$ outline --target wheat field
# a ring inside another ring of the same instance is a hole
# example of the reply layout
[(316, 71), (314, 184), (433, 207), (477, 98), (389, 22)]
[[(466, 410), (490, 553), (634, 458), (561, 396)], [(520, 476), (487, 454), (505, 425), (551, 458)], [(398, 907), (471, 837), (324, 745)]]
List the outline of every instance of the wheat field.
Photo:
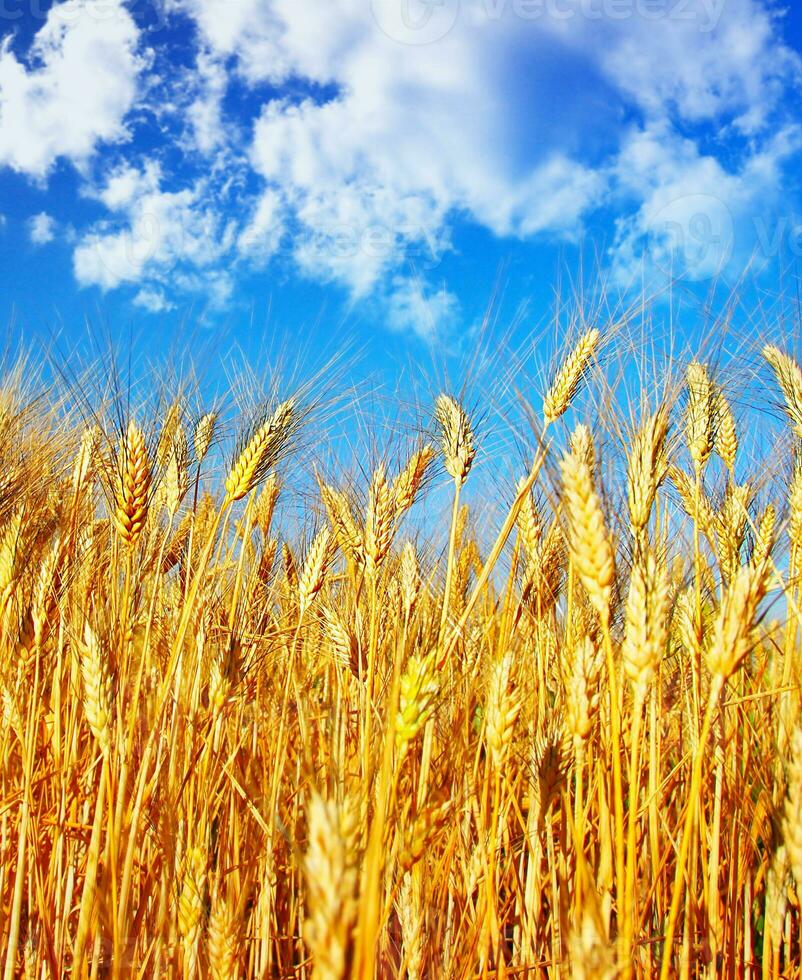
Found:
[[(756, 369), (786, 418), (771, 474), (746, 447), (765, 407), (735, 408), (713, 364), (700, 357), (674, 366), (677, 382), (602, 430), (597, 413), (580, 411), (605, 370), (606, 331), (580, 333), (529, 400), (532, 426), (518, 485), (495, 481), (497, 520), (481, 518), (469, 495), (482, 450), (482, 429), (465, 400), (446, 392), (433, 396), (426, 425), (373, 464), (365, 479), (338, 480), (308, 458), (315, 493), (297, 495), (283, 474), (305, 431), (317, 424), (306, 391), (285, 391), (238, 421), (193, 409), (178, 390), (156, 418), (131, 398), (121, 413), (72, 411), (8, 378), (0, 403), (0, 960), (6, 977), (577, 977), (799, 977), (802, 880), (802, 722), (800, 718), (802, 505), (802, 372), (788, 352), (767, 345)], [(449, 496), (440, 527), (420, 522), (434, 489)]]

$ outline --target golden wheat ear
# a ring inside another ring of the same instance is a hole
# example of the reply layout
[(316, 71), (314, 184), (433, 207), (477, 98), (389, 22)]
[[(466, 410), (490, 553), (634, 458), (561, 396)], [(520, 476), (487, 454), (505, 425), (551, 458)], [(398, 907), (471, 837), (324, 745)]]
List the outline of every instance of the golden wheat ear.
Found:
[(351, 934), (356, 921), (358, 872), (356, 843), (357, 831), (356, 809), (349, 799), (340, 805), (313, 792), (308, 801), (306, 809), (308, 841), (303, 863), (308, 909), (303, 935), (312, 956), (316, 977), (346, 977)]
[(115, 524), (121, 537), (131, 550), (135, 547), (143, 528), (147, 517), (152, 474), (151, 464), (144, 434), (135, 421), (131, 420), (120, 445), (118, 465), (119, 469), (114, 516)]
[(572, 453), (567, 453), (562, 462), (563, 490), (569, 526), (569, 540), (571, 555), (581, 580), (593, 605), (602, 616), (608, 615), (615, 570), (613, 551), (601, 506), (587, 462)]
[(189, 450), (185, 432), (183, 426), (178, 422), (173, 434), (173, 442), (168, 451), (165, 464), (162, 484), (166, 509), (172, 518), (176, 515), (189, 488)]
[(427, 471), (434, 459), (436, 454), (433, 446), (426, 444), (411, 455), (406, 465), (400, 472), (392, 486), (392, 495), (394, 499), (395, 518), (397, 520), (410, 509), (420, 489)]
[(258, 486), (286, 451), (299, 422), (300, 416), (294, 399), (290, 398), (278, 406), (270, 416), (252, 426), (241, 440), (239, 449), (225, 482), (227, 497), (232, 502), (241, 499)]
[(424, 727), (434, 711), (437, 696), (441, 687), (436, 664), (436, 649), (424, 656), (414, 655), (410, 657), (401, 676), (400, 687), (400, 701), (395, 723), (396, 746), (402, 758), (410, 744)]
[(347, 559), (357, 565), (364, 565), (365, 559), (364, 535), (353, 516), (350, 504), (345, 494), (324, 482), (321, 477), (317, 475), (319, 490), (324, 505), (338, 545)]
[(734, 471), (739, 445), (739, 438), (736, 422), (728, 399), (722, 389), (718, 387), (714, 401), (714, 449), (732, 475)]
[(462, 485), (467, 478), (475, 457), (474, 433), (468, 417), (461, 405), (452, 397), (442, 393), (436, 400), (435, 416), (441, 432), (441, 442), (446, 470), (458, 485)]
[(385, 465), (380, 464), (374, 472), (370, 487), (364, 537), (367, 571), (374, 575), (383, 562), (391, 545), (394, 519), (394, 502), (391, 490), (386, 479)]
[(688, 397), (685, 428), (687, 445), (695, 467), (700, 470), (707, 462), (714, 448), (715, 434), (715, 411), (717, 396), (717, 391), (710, 377), (706, 365), (694, 360), (687, 366), (686, 381)]
[(298, 582), (299, 600), (299, 608), (301, 613), (305, 612), (323, 586), (326, 576), (327, 569), (332, 556), (332, 549), (331, 534), (328, 528), (323, 528), (314, 539), (309, 548), (304, 566)]
[(639, 697), (643, 697), (665, 652), (668, 636), (669, 590), (668, 576), (664, 563), (658, 560), (651, 549), (638, 554), (631, 574), (629, 592), (626, 608), (626, 631), (622, 651), (624, 671)]
[(578, 393), (581, 383), (599, 345), (601, 334), (596, 327), (584, 333), (557, 372), (544, 399), (543, 406), (544, 421), (548, 426), (562, 416)]
[(802, 371), (797, 363), (789, 356), (773, 345), (766, 345), (762, 352), (764, 357), (772, 369), (784, 397), (786, 413), (793, 426), (797, 436), (802, 437)]
[(199, 419), (195, 427), (194, 434), (194, 446), (195, 458), (198, 465), (203, 461), (210, 448), (215, 431), (217, 422), (217, 414), (214, 412), (208, 412)]
[(648, 525), (658, 488), (666, 476), (667, 460), (665, 444), (669, 420), (668, 412), (662, 408), (649, 417), (634, 435), (628, 457), (627, 482), (627, 495), (631, 528), (635, 539), (640, 537)]
[(112, 682), (107, 659), (97, 635), (87, 622), (84, 627), (83, 643), (81, 649), (81, 671), (84, 689), (84, 705), (87, 724), (104, 754), (109, 752), (111, 743), (112, 701)]

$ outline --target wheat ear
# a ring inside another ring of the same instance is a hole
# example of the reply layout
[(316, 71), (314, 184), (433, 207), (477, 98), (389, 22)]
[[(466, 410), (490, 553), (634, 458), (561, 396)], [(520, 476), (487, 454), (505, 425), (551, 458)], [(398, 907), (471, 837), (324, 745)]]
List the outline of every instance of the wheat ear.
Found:
[(512, 654), (508, 653), (496, 661), (492, 668), (488, 690), (486, 710), (486, 741), (494, 767), (500, 771), (505, 761), (514, 730), (515, 723), (522, 706), (520, 696), (510, 689), (509, 680), (513, 659)]
[(622, 650), (623, 667), (636, 692), (636, 698), (642, 699), (665, 650), (668, 632), (668, 605), (669, 599), (668, 578), (664, 563), (658, 562), (652, 550), (638, 555), (632, 571), (626, 608), (626, 632)]
[(431, 445), (427, 444), (412, 454), (407, 464), (401, 471), (392, 485), (392, 495), (394, 499), (395, 517), (397, 521), (412, 505), (423, 481), (426, 472), (435, 456), (435, 450)]
[(734, 470), (739, 444), (739, 439), (735, 419), (728, 400), (723, 391), (719, 387), (714, 400), (714, 449), (732, 474)]
[(226, 478), (225, 485), (228, 499), (233, 502), (247, 495), (254, 487), (258, 485), (278, 459), (285, 448), (297, 421), (297, 412), (293, 398), (279, 404), (274, 413), (256, 427), (245, 441)]
[(104, 755), (109, 752), (111, 740), (112, 698), (111, 676), (97, 635), (87, 622), (84, 627), (83, 645), (81, 649), (81, 669), (84, 691), (84, 706), (87, 722)]
[(315, 977), (321, 980), (341, 980), (345, 977), (352, 931), (357, 913), (356, 891), (358, 879), (355, 808), (347, 803), (342, 806), (313, 792), (307, 803), (308, 842), (303, 864), (307, 894), (308, 916), (304, 924), (303, 935), (312, 956)]
[(396, 745), (401, 755), (405, 753), (409, 744), (418, 734), (432, 715), (439, 690), (439, 681), (436, 663), (436, 651), (432, 651), (425, 656), (412, 655), (409, 659), (400, 681), (400, 696), (395, 728)]
[(194, 436), (194, 443), (195, 459), (198, 464), (202, 462), (209, 450), (216, 426), (217, 418), (217, 414), (213, 411), (204, 414), (198, 421), (195, 427)]
[(328, 528), (323, 528), (316, 536), (310, 546), (303, 569), (298, 581), (299, 601), (299, 608), (301, 613), (306, 611), (324, 584), (327, 569), (331, 556), (331, 536)]
[(551, 424), (563, 415), (576, 395), (589, 364), (598, 346), (601, 335), (599, 329), (593, 328), (583, 334), (576, 345), (558, 370), (544, 399), (543, 408), (545, 424)]
[(368, 572), (374, 574), (382, 563), (391, 544), (394, 518), (394, 502), (392, 493), (386, 479), (385, 467), (381, 463), (374, 472), (370, 487), (364, 538)]
[(437, 397), (435, 413), (440, 428), (442, 448), (446, 470), (459, 486), (464, 483), (470, 471), (475, 456), (474, 433), (467, 415), (461, 405), (449, 395), (442, 394)]
[(147, 515), (151, 482), (151, 465), (143, 433), (132, 419), (120, 446), (120, 463), (121, 469), (116, 494), (116, 504), (114, 516), (116, 526), (121, 537), (131, 549), (135, 546), (143, 528)]
[(631, 527), (637, 539), (648, 525), (657, 490), (666, 474), (667, 461), (665, 449), (665, 441), (668, 425), (668, 413), (662, 408), (649, 417), (646, 423), (635, 434), (629, 454), (627, 477), (627, 493)]
[(696, 468), (701, 469), (709, 458), (714, 446), (714, 413), (716, 392), (706, 366), (696, 361), (691, 361), (686, 371), (686, 379), (688, 399), (685, 428), (689, 452)]
[(802, 437), (802, 372), (796, 362), (789, 356), (773, 345), (766, 345), (763, 349), (763, 356), (771, 367), (784, 396), (786, 413), (794, 428), (797, 435)]
[(599, 498), (595, 490), (587, 462), (570, 452), (562, 460), (563, 487), (569, 527), (569, 541), (572, 559), (582, 582), (592, 603), (602, 617), (608, 616), (612, 585), (615, 573), (613, 552)]

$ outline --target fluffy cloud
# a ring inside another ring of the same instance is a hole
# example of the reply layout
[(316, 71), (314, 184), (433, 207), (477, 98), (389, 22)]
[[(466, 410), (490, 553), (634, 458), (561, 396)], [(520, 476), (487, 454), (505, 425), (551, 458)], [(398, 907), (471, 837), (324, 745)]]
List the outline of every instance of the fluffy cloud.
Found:
[[(236, 226), (223, 216), (222, 212), (207, 201), (207, 188), (203, 180), (179, 191), (162, 190), (162, 173), (158, 164), (149, 161), (141, 170), (127, 166), (114, 173), (94, 195), (114, 216), (85, 235), (74, 251), (74, 272), (80, 284), (110, 289), (124, 283), (148, 282), (165, 283), (168, 278), (177, 282), (193, 282), (197, 270), (216, 270), (220, 260), (229, 253), (235, 241)], [(223, 276), (215, 274), (210, 280), (217, 283), (218, 295)], [(153, 291), (145, 291), (146, 298)]]
[(24, 62), (19, 60), (12, 50), (12, 36), (6, 37), (0, 49), (0, 164), (42, 179), (58, 157), (67, 158), (80, 165), (93, 153), (98, 143), (120, 141), (127, 137), (124, 120), (137, 95), (137, 76), (144, 63), (137, 53), (139, 32), (121, 0), (71, 0), (53, 5)]
[(168, 311), (174, 308), (174, 305), (166, 299), (164, 293), (157, 289), (149, 288), (145, 288), (138, 291), (133, 300), (134, 304), (143, 308), (152, 313), (159, 313)]
[(45, 212), (41, 212), (30, 219), (29, 224), (29, 234), (31, 242), (36, 245), (44, 245), (52, 241), (55, 237), (56, 223), (52, 216)]
[(211, 154), (227, 141), (223, 118), (222, 105), (228, 82), (228, 77), (222, 60), (201, 49), (197, 56), (195, 84), (196, 93), (188, 108), (187, 114), (193, 133), (195, 147), (203, 154)]
[(272, 256), (278, 249), (285, 232), (284, 213), (285, 209), (282, 196), (273, 190), (267, 190), (261, 197), (252, 214), (240, 232), (237, 239), (237, 249), (240, 254), (251, 259), (257, 264), (262, 264)]
[(745, 154), (737, 168), (727, 168), (711, 154), (703, 154), (694, 142), (671, 132), (665, 124), (657, 124), (632, 133), (624, 142), (616, 163), (615, 176), (617, 192), (624, 197), (610, 254), (614, 274), (620, 283), (626, 283), (643, 272), (643, 255), (647, 257), (651, 272), (691, 279), (710, 279), (732, 268), (739, 274), (748, 263), (767, 261), (771, 256), (761, 253), (761, 228), (776, 227), (785, 207), (782, 173), (784, 165), (802, 149), (802, 128), (795, 126), (784, 127), (759, 149)]
[(457, 298), (444, 287), (436, 291), (427, 291), (423, 283), (415, 278), (397, 277), (393, 282), (387, 298), (388, 312), (388, 324), (392, 330), (403, 332), (412, 332), (424, 339), (432, 339), (454, 327), (457, 321), (459, 308)]

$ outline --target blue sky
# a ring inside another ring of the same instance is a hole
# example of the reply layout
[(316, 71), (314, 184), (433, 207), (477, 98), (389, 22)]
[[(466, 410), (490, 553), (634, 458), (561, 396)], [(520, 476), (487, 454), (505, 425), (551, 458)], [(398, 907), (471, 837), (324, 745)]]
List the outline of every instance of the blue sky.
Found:
[(379, 370), (436, 349), (446, 358), (465, 356), (488, 308), (494, 305), (493, 329), (525, 343), (527, 331), (547, 317), (557, 282), (597, 281), (624, 303), (642, 286), (656, 294), (675, 281), (690, 295), (704, 296), (715, 280), (723, 293), (748, 270), (744, 301), (771, 305), (778, 290), (796, 292), (794, 279), (802, 252), (800, 90), (802, 86), (802, 11), (758, 0), (123, 0), (0, 0), (0, 255), (2, 262), (1, 312), (17, 340), (33, 344), (58, 334), (67, 348), (91, 322), (122, 336), (134, 331), (157, 354), (190, 334), (214, 352), (298, 343), (315, 353), (355, 342)]

